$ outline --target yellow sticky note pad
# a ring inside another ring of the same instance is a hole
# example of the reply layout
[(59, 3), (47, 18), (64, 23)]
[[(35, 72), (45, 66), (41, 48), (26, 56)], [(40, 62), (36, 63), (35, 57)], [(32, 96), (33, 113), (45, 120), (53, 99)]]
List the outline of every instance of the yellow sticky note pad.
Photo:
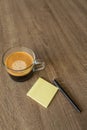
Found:
[(46, 108), (47, 108), (54, 96), (58, 90), (59, 89), (50, 83), (41, 78), (40, 77), (29, 91), (28, 90), (27, 96), (31, 97), (33, 99), (37, 102), (39, 103)]

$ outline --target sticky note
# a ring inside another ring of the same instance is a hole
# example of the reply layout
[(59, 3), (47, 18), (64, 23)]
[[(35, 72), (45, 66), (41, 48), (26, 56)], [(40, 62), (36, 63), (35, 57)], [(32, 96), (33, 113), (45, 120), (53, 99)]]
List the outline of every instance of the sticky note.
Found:
[(50, 103), (58, 90), (58, 88), (53, 85), (45, 80), (41, 78), (39, 78), (28, 92), (27, 95), (28, 96), (34, 100), (39, 103), (46, 108), (47, 108)]

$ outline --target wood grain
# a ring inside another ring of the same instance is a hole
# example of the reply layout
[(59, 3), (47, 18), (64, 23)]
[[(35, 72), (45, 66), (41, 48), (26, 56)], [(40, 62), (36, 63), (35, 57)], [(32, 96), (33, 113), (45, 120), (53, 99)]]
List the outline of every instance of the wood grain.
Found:
[[(33, 77), (29, 80), (25, 82), (21, 83), (13, 81), (8, 75), (3, 66), (1, 62), (0, 67), (0, 130), (87, 130), (87, 1), (85, 0), (54, 0), (8, 0), (0, 0), (0, 60), (2, 63), (2, 56), (4, 52), (10, 47), (17, 46), (15, 45), (25, 46), (29, 48), (33, 49), (36, 54), (36, 56), (42, 59), (46, 62), (46, 66), (45, 70), (35, 73)], [(51, 82), (54, 77), (58, 79), (63, 86), (79, 106), (82, 110), (82, 113), (80, 114), (74, 110), (74, 109), (63, 96), (59, 91), (50, 105), (47, 109), (46, 109), (41, 106), (26, 96), (26, 94), (38, 78), (39, 77), (43, 77), (47, 80)]]

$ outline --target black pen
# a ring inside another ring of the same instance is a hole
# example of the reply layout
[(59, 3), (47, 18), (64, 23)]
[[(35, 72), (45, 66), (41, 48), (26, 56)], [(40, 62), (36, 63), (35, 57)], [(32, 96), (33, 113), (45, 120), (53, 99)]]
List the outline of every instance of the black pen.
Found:
[(54, 85), (58, 87), (61, 92), (67, 99), (75, 109), (79, 112), (81, 112), (81, 111), (77, 105), (75, 103), (65, 91), (58, 82), (54, 79), (53, 81)]

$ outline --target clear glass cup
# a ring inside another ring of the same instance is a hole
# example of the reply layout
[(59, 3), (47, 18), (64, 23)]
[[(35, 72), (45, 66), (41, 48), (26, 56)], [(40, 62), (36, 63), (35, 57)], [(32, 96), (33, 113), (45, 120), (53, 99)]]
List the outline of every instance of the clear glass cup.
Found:
[[(44, 69), (45, 67), (45, 62), (40, 59), (36, 59), (35, 53), (33, 52), (34, 51), (26, 47), (22, 47), (18, 46), (17, 47), (13, 47), (8, 49), (9, 50), (6, 50), (2, 57), (2, 62), (6, 70), (13, 80), (21, 82), (27, 80), (32, 77), (32, 76), (35, 71), (39, 71)], [(13, 63), (15, 67), (12, 68), (12, 67)], [(32, 61), (31, 64), (28, 62)], [(25, 60), (26, 58), (26, 62), (25, 64)], [(12, 60), (12, 65), (11, 63)]]

